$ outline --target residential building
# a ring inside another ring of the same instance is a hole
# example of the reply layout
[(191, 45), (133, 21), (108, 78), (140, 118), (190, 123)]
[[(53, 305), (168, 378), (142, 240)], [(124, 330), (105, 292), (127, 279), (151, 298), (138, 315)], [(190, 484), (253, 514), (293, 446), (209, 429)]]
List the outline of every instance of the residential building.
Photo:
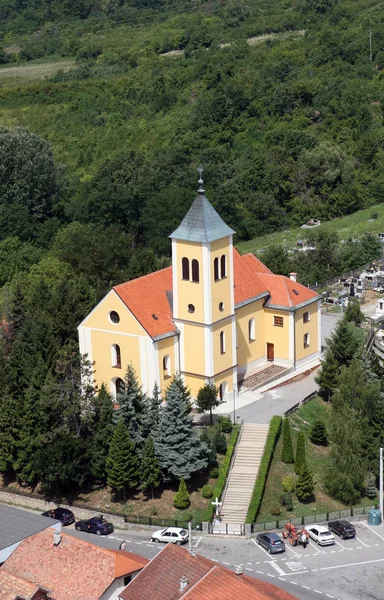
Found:
[(238, 383), (256, 370), (274, 364), (293, 371), (319, 359), (321, 348), (320, 321), (320, 296), (297, 282), (295, 273), (290, 278), (274, 274), (252, 254), (241, 255), (233, 246), (234, 231), (225, 223), (207, 199), (200, 179), (197, 197), (178, 228), (170, 236), (172, 243), (172, 266), (137, 279), (115, 286), (101, 301), (79, 326), (80, 352), (94, 364), (96, 385), (106, 384), (112, 394), (119, 393), (128, 363), (133, 365), (145, 392), (151, 392), (156, 381), (163, 392), (173, 374), (181, 374), (194, 397), (205, 382), (213, 382), (219, 390), (221, 399), (230, 400), (237, 391)]
[(3, 569), (0, 569), (0, 596), (1, 600), (53, 600), (49, 593), (49, 591), (27, 580), (12, 574)]

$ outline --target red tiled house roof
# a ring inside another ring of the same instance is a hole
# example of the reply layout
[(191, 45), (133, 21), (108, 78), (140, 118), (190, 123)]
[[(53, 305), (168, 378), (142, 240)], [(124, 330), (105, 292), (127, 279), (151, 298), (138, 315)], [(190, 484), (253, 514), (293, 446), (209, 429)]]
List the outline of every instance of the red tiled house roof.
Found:
[(16, 596), (28, 600), (34, 600), (34, 598), (38, 598), (40, 600), (48, 600), (52, 597), (49, 595), (49, 591), (21, 577), (15, 575), (1, 568), (0, 571), (0, 600), (15, 600)]
[(98, 600), (116, 578), (132, 574), (142, 569), (149, 561), (142, 557), (117, 551), (104, 549), (64, 533), (60, 534), (62, 538), (59, 545), (55, 546), (53, 532), (49, 530), (44, 530), (24, 540), (2, 566), (1, 570), (29, 580), (50, 590), (53, 598), (57, 600)]
[[(231, 600), (235, 599), (254, 600), (296, 600), (293, 596), (274, 586), (243, 575), (238, 576), (233, 572), (200, 555), (192, 556), (185, 549), (170, 544), (161, 551), (119, 595), (122, 600), (141, 600), (146, 597), (155, 600), (178, 600), (182, 598), (190, 600)], [(180, 581), (184, 576), (188, 583), (184, 591), (180, 591)]]
[[(241, 256), (235, 248), (233, 252), (234, 264), (234, 285), (235, 307), (265, 296), (267, 300), (266, 306), (277, 307), (288, 309), (296, 307), (307, 301), (314, 300), (318, 297), (316, 293), (282, 275), (274, 275), (261, 261), (251, 254)], [(118, 285), (113, 288), (116, 293), (151, 337), (155, 338), (178, 332), (172, 318), (172, 308), (171, 304), (172, 290), (172, 266), (128, 282)]]

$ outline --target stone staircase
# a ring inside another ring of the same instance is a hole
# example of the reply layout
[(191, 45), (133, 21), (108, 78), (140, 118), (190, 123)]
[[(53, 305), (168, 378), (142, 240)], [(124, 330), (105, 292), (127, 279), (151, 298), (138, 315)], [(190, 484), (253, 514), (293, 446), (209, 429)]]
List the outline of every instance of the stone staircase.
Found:
[(269, 424), (244, 424), (241, 432), (241, 436), (238, 443), (234, 460), (222, 501), (221, 514), (221, 523), (214, 523), (214, 533), (227, 533), (240, 534), (241, 530), (241, 525), (244, 524), (264, 448), (269, 429)]

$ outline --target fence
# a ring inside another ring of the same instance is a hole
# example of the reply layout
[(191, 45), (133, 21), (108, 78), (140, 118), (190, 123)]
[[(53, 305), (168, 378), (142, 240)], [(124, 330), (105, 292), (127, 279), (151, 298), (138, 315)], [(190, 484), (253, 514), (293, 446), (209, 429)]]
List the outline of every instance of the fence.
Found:
[(361, 273), (374, 265), (375, 266), (381, 265), (381, 263), (383, 256), (366, 264), (354, 270), (347, 272), (323, 282), (317, 283), (314, 285), (309, 285), (308, 288), (315, 291), (323, 287), (328, 287), (339, 283), (341, 279), (347, 279), (350, 277), (355, 278), (359, 278)]
[(310, 394), (301, 401), (296, 404), (286, 411), (284, 413), (285, 418), (294, 412), (302, 405), (313, 399), (317, 394), (317, 391), (315, 391)]
[(296, 518), (264, 522), (257, 522), (252, 525), (252, 533), (269, 530), (275, 530), (283, 529), (288, 521), (289, 522), (297, 526), (301, 526), (312, 523), (319, 522), (328, 522), (329, 520), (342, 519), (362, 516), (368, 514), (368, 511), (375, 506), (365, 506), (361, 507), (358, 507), (324, 513), (320, 514), (303, 516)]

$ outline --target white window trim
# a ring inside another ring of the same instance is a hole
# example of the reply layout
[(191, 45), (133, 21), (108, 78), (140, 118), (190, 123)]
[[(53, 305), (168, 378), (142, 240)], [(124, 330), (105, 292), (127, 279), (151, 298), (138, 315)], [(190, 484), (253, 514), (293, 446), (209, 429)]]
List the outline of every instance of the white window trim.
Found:
[(310, 345), (310, 335), (309, 333), (305, 333), (303, 337), (303, 344), (304, 348), (308, 348)]
[(251, 317), (248, 322), (248, 333), (249, 341), (255, 341), (256, 338), (255, 333), (255, 318), (253, 317)]

